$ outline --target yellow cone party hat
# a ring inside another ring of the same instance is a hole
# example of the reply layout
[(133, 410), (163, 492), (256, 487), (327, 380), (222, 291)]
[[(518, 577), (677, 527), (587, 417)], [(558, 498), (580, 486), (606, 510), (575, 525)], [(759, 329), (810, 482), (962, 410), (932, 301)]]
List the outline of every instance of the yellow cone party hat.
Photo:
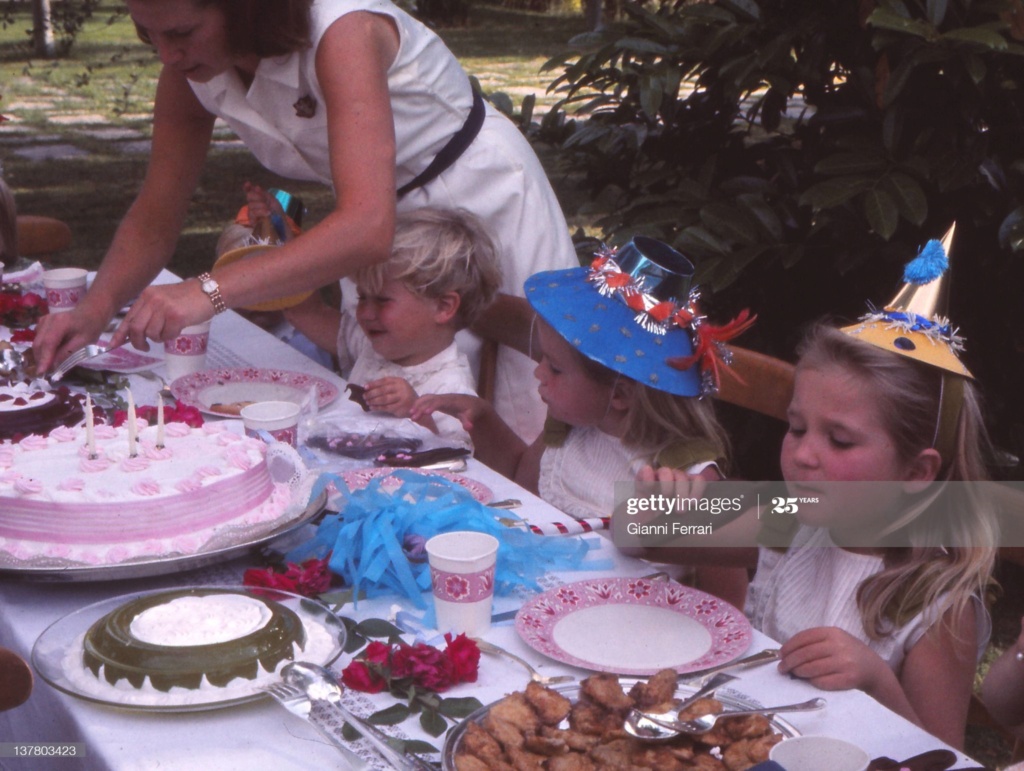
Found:
[(856, 324), (841, 329), (847, 334), (881, 348), (964, 377), (974, 378), (957, 356), (963, 349), (963, 341), (946, 317), (949, 291), (947, 277), (951, 250), (956, 226), (954, 222), (941, 240), (930, 240), (906, 267), (904, 273), (904, 288), (880, 311), (873, 309)]

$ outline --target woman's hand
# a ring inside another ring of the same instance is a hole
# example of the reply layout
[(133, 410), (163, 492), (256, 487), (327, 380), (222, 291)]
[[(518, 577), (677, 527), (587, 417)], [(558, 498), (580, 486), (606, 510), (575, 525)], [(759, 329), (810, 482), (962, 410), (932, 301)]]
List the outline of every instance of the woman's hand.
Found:
[(815, 686), (824, 690), (838, 690), (859, 689), (871, 693), (886, 675), (892, 675), (888, 665), (864, 643), (838, 627), (818, 627), (799, 632), (782, 645), (779, 671), (807, 680)]
[(364, 400), (372, 410), (386, 412), (396, 417), (403, 418), (409, 417), (414, 403), (419, 395), (405, 379), (395, 376), (376, 379), (366, 384), (364, 394)]
[(185, 327), (202, 323), (212, 318), (214, 314), (213, 305), (201, 288), (198, 281), (187, 280), (176, 284), (152, 286), (143, 290), (114, 334), (111, 341), (112, 348), (129, 339), (135, 348), (145, 351), (149, 350), (148, 340), (161, 342), (174, 339)]
[(42, 375), (48, 372), (58, 363), (64, 360), (71, 352), (96, 341), (105, 327), (108, 319), (80, 304), (71, 311), (44, 315), (39, 319), (33, 344), (36, 374)]

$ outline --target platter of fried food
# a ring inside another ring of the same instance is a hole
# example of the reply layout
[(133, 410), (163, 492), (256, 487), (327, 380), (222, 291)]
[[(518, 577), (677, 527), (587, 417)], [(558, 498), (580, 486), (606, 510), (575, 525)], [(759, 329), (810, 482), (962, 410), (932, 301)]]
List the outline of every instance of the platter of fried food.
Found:
[[(524, 691), (518, 691), (473, 713), (450, 733), (443, 749), (442, 764), (445, 771), (511, 771), (528, 767), (553, 771), (593, 771), (608, 769), (651, 769), (655, 771), (742, 771), (767, 760), (770, 748), (785, 738), (798, 735), (798, 731), (784, 720), (757, 715), (721, 719), (709, 733), (696, 736), (681, 736), (669, 742), (653, 744), (631, 737), (624, 729), (625, 717), (632, 707), (654, 713), (671, 711), (678, 700), (694, 692), (695, 688), (679, 685), (676, 671), (667, 668), (648, 679), (621, 677), (606, 673), (593, 675), (580, 683), (553, 689), (531, 682)], [(754, 706), (750, 702), (721, 695), (714, 699), (701, 699), (681, 712), (680, 719)]]

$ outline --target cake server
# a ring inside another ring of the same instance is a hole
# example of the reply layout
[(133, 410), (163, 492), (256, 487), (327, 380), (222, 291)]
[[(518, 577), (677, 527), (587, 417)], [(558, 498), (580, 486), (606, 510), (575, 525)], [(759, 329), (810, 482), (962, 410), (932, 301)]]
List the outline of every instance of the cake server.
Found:
[(260, 689), (269, 694), (288, 711), (302, 718), (311, 724), (339, 750), (346, 762), (344, 769), (352, 771), (362, 771), (368, 768), (368, 764), (345, 745), (339, 725), (336, 729), (326, 717), (323, 710), (315, 710), (313, 702), (300, 687), (279, 682), (275, 682)]
[(375, 726), (358, 717), (341, 703), (342, 687), (330, 672), (325, 667), (305, 662), (292, 662), (281, 669), (286, 684), (301, 688), (311, 701), (328, 703), (354, 728), (358, 731), (391, 766), (399, 771), (432, 771), (434, 766), (413, 754), (403, 754), (387, 743), (390, 737)]

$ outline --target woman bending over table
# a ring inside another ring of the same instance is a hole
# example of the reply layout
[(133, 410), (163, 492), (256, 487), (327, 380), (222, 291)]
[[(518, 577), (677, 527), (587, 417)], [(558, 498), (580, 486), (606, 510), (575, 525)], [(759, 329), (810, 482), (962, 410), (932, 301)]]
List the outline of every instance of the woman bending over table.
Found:
[[(478, 97), (456, 59), (435, 34), (386, 0), (128, 0), (127, 6), (141, 38), (154, 46), (163, 64), (155, 100), (152, 156), (142, 188), (120, 225), (89, 294), (74, 312), (47, 317), (39, 326), (35, 355), (43, 372), (72, 350), (96, 339), (119, 308), (139, 295), (114, 337), (147, 350), (147, 341), (171, 339), (185, 326), (206, 321), (216, 313), (318, 288), (389, 256), (396, 212), (428, 206), (466, 209), (481, 219), (496, 243), (504, 276), (503, 291), (521, 296), (524, 279), (536, 271), (577, 265), (565, 220), (540, 163), (516, 127)], [(265, 167), (282, 176), (330, 184), (336, 194), (336, 206), (321, 222), (275, 250), (220, 268), (216, 277), (145, 288), (170, 259), (201, 172), (216, 117), (224, 119)], [(522, 434), (532, 437), (544, 417), (535, 395), (515, 384), (527, 382), (533, 366), (519, 353), (500, 351), (496, 387), (497, 406)], [(500, 301), (490, 312), (501, 315)]]

